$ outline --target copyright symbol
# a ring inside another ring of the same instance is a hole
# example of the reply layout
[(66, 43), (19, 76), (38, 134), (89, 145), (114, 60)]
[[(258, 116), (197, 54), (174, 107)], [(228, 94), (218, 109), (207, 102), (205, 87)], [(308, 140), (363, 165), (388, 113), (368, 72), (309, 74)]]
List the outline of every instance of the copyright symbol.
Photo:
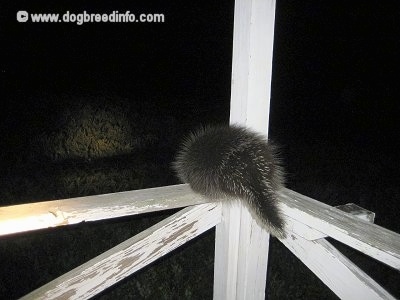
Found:
[(18, 11), (17, 14), (17, 21), (20, 22), (27, 22), (28, 20), (28, 12), (24, 11)]

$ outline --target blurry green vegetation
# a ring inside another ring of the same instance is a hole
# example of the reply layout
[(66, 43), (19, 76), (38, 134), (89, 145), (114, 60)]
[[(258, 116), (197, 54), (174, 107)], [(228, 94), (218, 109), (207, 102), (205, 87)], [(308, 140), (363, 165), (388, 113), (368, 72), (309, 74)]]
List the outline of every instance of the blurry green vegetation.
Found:
[(173, 119), (168, 117), (155, 118), (151, 115), (141, 116), (140, 110), (144, 110), (143, 103), (132, 102), (128, 99), (114, 97), (110, 99), (103, 96), (88, 99), (84, 97), (69, 100), (69, 96), (63, 99), (65, 106), (57, 117), (55, 127), (49, 128), (30, 141), (33, 155), (43, 156), (54, 161), (77, 159), (90, 160), (127, 154), (131, 154), (136, 151), (153, 147), (159, 143), (159, 138), (169, 138), (159, 136), (158, 129), (168, 129), (173, 130)]

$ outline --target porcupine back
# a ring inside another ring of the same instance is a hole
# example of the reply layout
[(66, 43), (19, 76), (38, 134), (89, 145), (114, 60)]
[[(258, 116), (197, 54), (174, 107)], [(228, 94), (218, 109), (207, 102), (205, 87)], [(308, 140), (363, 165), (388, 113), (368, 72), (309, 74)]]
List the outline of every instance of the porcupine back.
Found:
[(282, 170), (276, 157), (276, 151), (274, 146), (267, 142), (264, 136), (237, 125), (231, 126), (220, 126), (204, 128), (192, 134), (184, 141), (173, 166), (179, 177), (184, 183), (188, 183), (193, 191), (210, 198), (231, 201), (238, 198), (249, 208), (253, 216), (259, 224), (272, 234), (278, 237), (284, 237), (284, 221), (278, 207), (277, 191), (283, 186)]

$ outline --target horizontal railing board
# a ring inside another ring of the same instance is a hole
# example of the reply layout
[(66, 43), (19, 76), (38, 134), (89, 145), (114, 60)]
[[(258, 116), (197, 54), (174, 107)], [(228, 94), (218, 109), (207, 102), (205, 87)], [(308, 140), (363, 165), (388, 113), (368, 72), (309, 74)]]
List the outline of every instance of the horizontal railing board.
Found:
[(0, 207), (0, 236), (8, 234), (59, 226), (126, 216), (169, 209), (179, 208), (193, 205), (206, 203), (210, 201), (192, 192), (188, 185), (177, 185), (115, 193), (59, 200), (39, 202), (12, 206)]
[(379, 226), (363, 220), (325, 204), (288, 189), (284, 189), (280, 194), (280, 199), (282, 206), (282, 210), (285, 215), (319, 231), (384, 263), (396, 269), (400, 270), (400, 235), (394, 232)]
[[(92, 221), (138, 214), (142, 213), (182, 207), (210, 202), (208, 200), (192, 192), (187, 184), (170, 186), (118, 193), (42, 202), (4, 207), (0, 207), (0, 235), (8, 234), (30, 230), (77, 223), (85, 221)], [(288, 224), (294, 224), (296, 232), (305, 237), (309, 234), (308, 227), (318, 231), (354, 248), (378, 260), (400, 270), (400, 235), (384, 228), (356, 218), (335, 208), (285, 188), (280, 194), (280, 200), (283, 213), (289, 218), (306, 225), (301, 228), (289, 220)], [(300, 231), (305, 231), (304, 236)]]
[(87, 299), (96, 295), (112, 285), (137, 271), (216, 225), (221, 219), (221, 205), (214, 203), (206, 204), (188, 207), (167, 218), (155, 225), (116, 246), (93, 259), (39, 288), (21, 299)]

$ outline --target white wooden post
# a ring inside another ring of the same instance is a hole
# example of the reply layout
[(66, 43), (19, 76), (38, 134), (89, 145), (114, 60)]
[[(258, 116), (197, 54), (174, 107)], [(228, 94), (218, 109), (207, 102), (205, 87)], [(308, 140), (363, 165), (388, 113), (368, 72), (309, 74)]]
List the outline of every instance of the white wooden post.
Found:
[[(233, 46), (231, 106), (230, 122), (244, 125), (267, 135), (269, 119), (269, 104), (271, 89), (272, 63), (275, 11), (275, 0), (236, 0), (235, 5)], [(216, 227), (216, 242), (214, 280), (214, 299), (265, 299), (266, 274), (268, 258), (269, 234), (257, 225), (246, 208), (238, 204), (236, 205), (223, 205), (223, 215), (222, 222)]]

